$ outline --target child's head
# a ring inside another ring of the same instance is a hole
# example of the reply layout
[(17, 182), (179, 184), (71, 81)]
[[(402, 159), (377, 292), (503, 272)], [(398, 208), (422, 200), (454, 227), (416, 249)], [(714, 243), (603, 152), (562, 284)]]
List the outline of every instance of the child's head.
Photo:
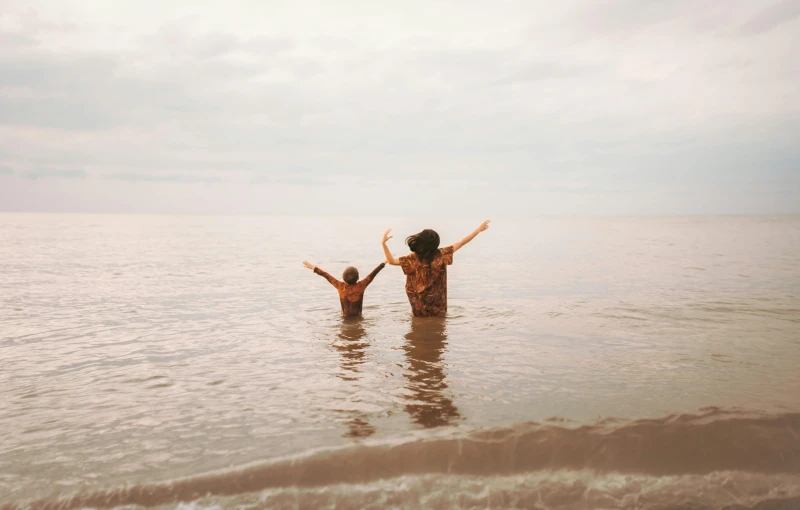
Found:
[(412, 252), (414, 252), (420, 260), (428, 262), (432, 261), (438, 250), (440, 242), (440, 237), (436, 231), (430, 229), (426, 229), (416, 234), (411, 236), (406, 239), (406, 243)]
[(354, 267), (350, 266), (345, 269), (343, 273), (343, 279), (345, 283), (352, 285), (358, 282), (359, 276), (358, 270)]

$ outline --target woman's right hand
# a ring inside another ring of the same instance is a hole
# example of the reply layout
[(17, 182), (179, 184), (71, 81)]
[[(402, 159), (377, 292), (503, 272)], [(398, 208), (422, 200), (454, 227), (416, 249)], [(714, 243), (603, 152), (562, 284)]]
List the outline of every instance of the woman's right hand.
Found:
[(382, 240), (382, 247), (385, 257), (387, 263), (391, 265), (400, 265), (400, 261), (391, 253), (387, 245), (387, 241), (393, 237), (388, 234), (391, 232), (391, 229), (387, 229), (384, 234)]
[(478, 227), (478, 231), (481, 232), (487, 230), (491, 221), (492, 220), (486, 220)]

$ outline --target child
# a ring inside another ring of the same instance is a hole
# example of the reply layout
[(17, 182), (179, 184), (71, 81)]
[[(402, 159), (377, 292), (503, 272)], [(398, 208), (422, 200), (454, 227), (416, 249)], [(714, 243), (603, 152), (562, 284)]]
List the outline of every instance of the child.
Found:
[(338, 280), (326, 272), (315, 266), (307, 261), (303, 261), (304, 266), (312, 270), (316, 273), (326, 278), (337, 290), (339, 294), (343, 316), (357, 316), (361, 314), (362, 308), (364, 291), (378, 273), (385, 267), (385, 263), (382, 263), (373, 270), (367, 277), (358, 282), (359, 275), (358, 270), (351, 266), (346, 268), (343, 274), (343, 278), (344, 282)]

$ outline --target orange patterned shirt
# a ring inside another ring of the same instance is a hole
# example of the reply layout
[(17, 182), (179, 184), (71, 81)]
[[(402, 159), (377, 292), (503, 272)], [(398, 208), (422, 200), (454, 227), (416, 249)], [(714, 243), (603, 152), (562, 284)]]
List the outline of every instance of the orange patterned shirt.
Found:
[(385, 263), (381, 263), (365, 278), (352, 285), (340, 281), (318, 267), (314, 267), (314, 272), (326, 278), (338, 291), (343, 315), (348, 316), (361, 315), (364, 291), (378, 273), (385, 267)]
[(425, 317), (445, 315), (447, 308), (447, 265), (452, 265), (454, 251), (452, 245), (444, 248), (439, 249), (437, 254), (431, 263), (422, 262), (417, 258), (416, 254), (412, 253), (399, 259), (403, 271), (407, 278), (405, 288), (414, 316)]

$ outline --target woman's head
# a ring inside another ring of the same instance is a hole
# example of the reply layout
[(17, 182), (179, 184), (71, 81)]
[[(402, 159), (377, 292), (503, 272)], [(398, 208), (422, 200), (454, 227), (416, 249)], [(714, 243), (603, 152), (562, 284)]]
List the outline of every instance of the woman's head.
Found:
[(426, 262), (431, 262), (437, 253), (440, 242), (440, 238), (437, 232), (431, 229), (426, 229), (416, 234), (411, 236), (406, 239), (406, 243), (412, 252), (414, 252), (419, 260)]

